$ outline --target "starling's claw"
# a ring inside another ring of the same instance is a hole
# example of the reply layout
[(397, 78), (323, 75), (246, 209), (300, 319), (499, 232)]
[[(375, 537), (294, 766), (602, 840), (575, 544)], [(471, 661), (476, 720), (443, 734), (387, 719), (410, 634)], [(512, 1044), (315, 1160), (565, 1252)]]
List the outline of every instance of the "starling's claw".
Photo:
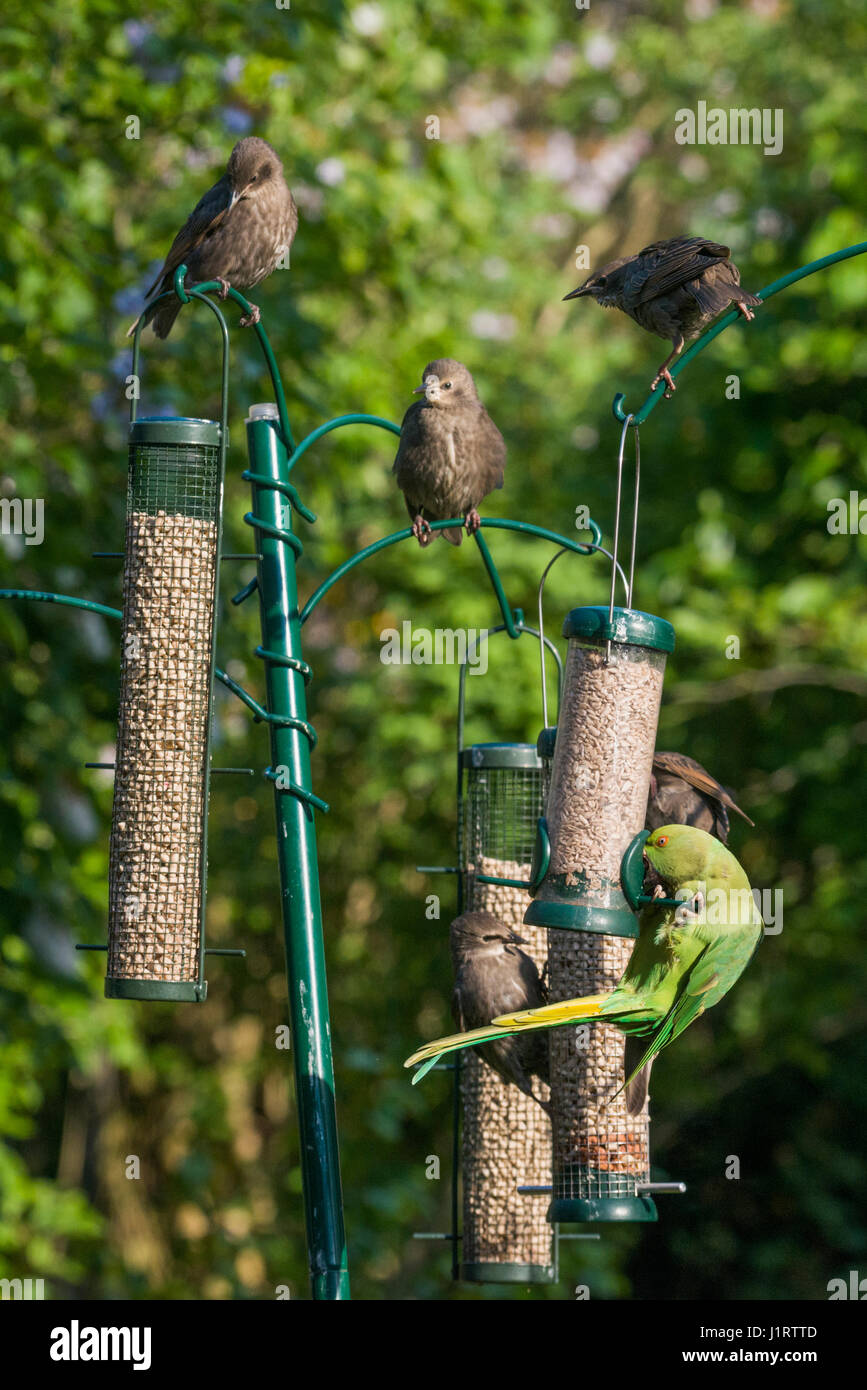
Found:
[(472, 508), (467, 514), (465, 518), (465, 526), (468, 534), (472, 535), (480, 529), (481, 523), (481, 518), (476, 508)]
[(259, 307), (254, 304), (250, 304), (250, 313), (241, 317), (239, 323), (241, 327), (253, 326), (259, 322), (261, 317)]
[(667, 367), (663, 367), (659, 371), (651, 383), (650, 391), (654, 390), (661, 380), (666, 381), (666, 388), (664, 395), (664, 399), (670, 399), (676, 389), (675, 383)]
[(751, 321), (755, 319), (755, 315), (747, 305), (741, 302), (737, 302), (736, 307), (738, 311), (747, 321)]
[(421, 548), (424, 548), (431, 543), (433, 537), (433, 533), (429, 524), (421, 515), (417, 515), (413, 520), (412, 529), (412, 534), (418, 541)]
[(221, 300), (225, 301), (231, 288), (229, 280), (228, 282), (224, 277), (217, 276), (215, 277), (220, 285), (220, 289), (218, 293)]

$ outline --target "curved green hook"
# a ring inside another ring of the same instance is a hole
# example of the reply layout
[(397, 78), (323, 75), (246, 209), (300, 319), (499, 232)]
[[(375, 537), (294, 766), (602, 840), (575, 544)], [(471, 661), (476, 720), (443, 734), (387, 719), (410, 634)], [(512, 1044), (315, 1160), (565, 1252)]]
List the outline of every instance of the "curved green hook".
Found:
[[(148, 310), (163, 299), (173, 296), (179, 298), (184, 305), (194, 298), (207, 303), (219, 320), (223, 337), (225, 359), (223, 392), (226, 399), (228, 388), (228, 332), (222, 312), (208, 295), (215, 292), (222, 296), (223, 288), (219, 281), (214, 280), (200, 283), (186, 290), (183, 282), (188, 269), (185, 265), (180, 265), (174, 273), (172, 289), (164, 292), (148, 304)], [(282, 432), (287, 451), (291, 453), (295, 446), (289, 420), (281, 377), (267, 334), (261, 322), (256, 322), (253, 326), (269, 371)], [(133, 374), (138, 376), (139, 341), (141, 332), (145, 325), (143, 313), (136, 327), (133, 345)], [(250, 314), (254, 306), (234, 288), (230, 287), (225, 297), (230, 298), (240, 305), (246, 314)], [(130, 418), (135, 419), (135, 401)]]
[(401, 432), (400, 426), (384, 418), (366, 414), (346, 414), (328, 421), (319, 426), (306, 436), (294, 450), (288, 460), (287, 471), (292, 469), (309, 447), (325, 434), (337, 428), (352, 424), (363, 423), (387, 430), (399, 436)]
[[(0, 599), (34, 601), (73, 607), (96, 613), (103, 616), (121, 620), (123, 616), (122, 610), (107, 606), (87, 599), (45, 591), (13, 589), (0, 589)], [(222, 669), (214, 666), (214, 676), (243, 702), (254, 714), (255, 722), (272, 722), (283, 717), (272, 715)], [(304, 721), (293, 721), (307, 736), (315, 738), (315, 731)]]
[[(757, 294), (762, 303), (790, 285), (831, 265), (867, 252), (867, 240), (820, 258), (778, 279)], [(678, 360), (670, 369), (672, 378), (678, 376), (688, 363), (727, 327), (741, 316), (736, 309), (727, 313), (701, 336)], [(641, 408), (632, 415), (632, 424), (639, 425), (644, 422), (663, 394), (667, 385), (661, 381), (647, 398)], [(630, 413), (626, 411), (623, 404), (625, 397), (623, 393), (617, 393), (612, 404), (613, 413), (618, 422), (625, 423)]]
[[(300, 623), (304, 624), (320, 601), (332, 587), (358, 564), (382, 550), (402, 541), (412, 538), (412, 529), (407, 527), (369, 545), (345, 561), (323, 581), (307, 601), (300, 613)], [(495, 518), (482, 518), (481, 523), (482, 528), (501, 529), (517, 531), (550, 541), (576, 553), (585, 555), (594, 553), (602, 534), (597, 524), (591, 520), (587, 525), (594, 535), (594, 544), (582, 544), (531, 523)], [(464, 518), (452, 518), (429, 523), (433, 532), (450, 527), (461, 527), (464, 523)]]

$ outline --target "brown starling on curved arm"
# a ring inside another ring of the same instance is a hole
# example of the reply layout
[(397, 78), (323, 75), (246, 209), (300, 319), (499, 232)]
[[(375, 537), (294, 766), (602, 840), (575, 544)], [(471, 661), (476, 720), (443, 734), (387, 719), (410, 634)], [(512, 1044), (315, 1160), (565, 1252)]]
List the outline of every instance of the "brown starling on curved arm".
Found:
[[(182, 264), (187, 264), (186, 286), (213, 279), (222, 282), (221, 298), (226, 298), (229, 288), (247, 289), (267, 278), (291, 246), (298, 224), (297, 210), (278, 155), (267, 142), (257, 137), (247, 137), (235, 145), (222, 178), (203, 196), (175, 238), (163, 266), (147, 294), (148, 299), (172, 288), (174, 272)], [(152, 322), (156, 337), (166, 338), (182, 305), (176, 298), (163, 301), (151, 314), (148, 305), (143, 312)], [(240, 321), (244, 327), (259, 321), (259, 308), (255, 306)], [(139, 322), (138, 318), (126, 334), (130, 337)]]
[[(452, 999), (452, 1013), (457, 1029), (465, 1031), (484, 1026), (501, 1013), (539, 1006), (547, 1002), (547, 994), (533, 960), (519, 948), (525, 942), (513, 930), (487, 911), (468, 911), (455, 919), (450, 925), (450, 941), (455, 983)], [(514, 1084), (549, 1112), (549, 1105), (534, 1094), (531, 1079), (534, 1075), (546, 1083), (550, 1080), (547, 1035), (527, 1032), (523, 1037), (511, 1036), (485, 1044), (478, 1049), (487, 1063), (509, 1084)], [(504, 1010), (501, 1006), (506, 999), (516, 1001)]]
[[(404, 495), (415, 536), (423, 548), (434, 538), (429, 522), (463, 515), (468, 535), (476, 531), (481, 523), (477, 508), (490, 491), (502, 487), (507, 446), (479, 399), (473, 379), (466, 366), (452, 359), (439, 359), (427, 364), (416, 392), (424, 392), (425, 399), (410, 406), (403, 419), (398, 450), (392, 470)], [(458, 526), (442, 530), (444, 537), (454, 545), (461, 545), (462, 531)]]
[(637, 254), (611, 261), (564, 298), (592, 297), (603, 307), (618, 307), (649, 332), (671, 340), (673, 351), (660, 367), (651, 385), (652, 390), (662, 378), (666, 383), (666, 399), (676, 388), (668, 368), (673, 359), (720, 313), (733, 304), (748, 321), (755, 317), (749, 306), (762, 303), (757, 296), (741, 289), (739, 269), (730, 259), (730, 248), (698, 237), (681, 236), (651, 244)]
[(733, 810), (752, 826), (753, 822), (734, 801), (730, 793), (695, 760), (677, 752), (656, 751), (654, 757), (645, 825), (651, 831), (668, 824), (692, 825), (709, 833), (725, 844), (729, 833), (728, 810)]

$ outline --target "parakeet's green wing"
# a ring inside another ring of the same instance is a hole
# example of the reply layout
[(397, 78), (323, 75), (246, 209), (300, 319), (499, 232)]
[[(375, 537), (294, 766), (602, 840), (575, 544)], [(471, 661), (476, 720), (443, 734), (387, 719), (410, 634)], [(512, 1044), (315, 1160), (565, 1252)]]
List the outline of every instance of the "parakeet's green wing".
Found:
[(627, 1086), (647, 1062), (653, 1059), (682, 1033), (705, 1009), (718, 1001), (736, 982), (751, 960), (761, 940), (761, 926), (752, 926), (742, 930), (718, 937), (703, 949), (684, 978), (683, 985), (674, 1003), (654, 1031), (642, 1056), (623, 1084)]

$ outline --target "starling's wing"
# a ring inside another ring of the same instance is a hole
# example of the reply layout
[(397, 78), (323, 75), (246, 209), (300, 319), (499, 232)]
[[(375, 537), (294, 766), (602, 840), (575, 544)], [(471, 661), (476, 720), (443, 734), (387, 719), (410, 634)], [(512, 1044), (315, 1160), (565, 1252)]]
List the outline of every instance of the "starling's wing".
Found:
[(425, 403), (420, 401), (412, 404), (405, 413), (401, 426), (398, 449), (394, 462), (392, 471), (398, 478), (400, 483), (400, 474), (409, 465), (411, 451), (424, 443), (421, 414)]
[(658, 751), (654, 754), (653, 769), (655, 773), (666, 773), (680, 778), (693, 788), (719, 802), (722, 806), (734, 811), (752, 826), (754, 823), (735, 802), (727, 790), (712, 777), (701, 764), (686, 755), (680, 753), (667, 751)]
[(668, 293), (672, 290), (701, 276), (711, 267), (729, 259), (731, 248), (696, 237), (679, 237), (670, 240), (652, 244), (644, 249), (638, 256), (639, 263), (646, 258), (649, 266), (648, 273), (635, 297), (636, 303), (644, 303)]
[(190, 254), (208, 234), (215, 230), (225, 218), (231, 204), (231, 188), (228, 178), (225, 174), (201, 199), (175, 238), (161, 270), (145, 297), (150, 298), (167, 277), (172, 275), (179, 265), (188, 260)]
[[(532, 958), (518, 948), (514, 948), (514, 953), (517, 958), (518, 969), (523, 995), (523, 1007), (535, 1008), (542, 1006), (547, 1003), (547, 992), (539, 975), (538, 969)], [(514, 1004), (510, 1002), (501, 1012), (511, 1012), (521, 1008), (522, 1004)]]
[(645, 824), (647, 829), (654, 830), (666, 825), (679, 824), (696, 827), (714, 835), (725, 844), (729, 829), (727, 809), (718, 801), (697, 790), (680, 777), (654, 772), (647, 807)]
[(503, 437), (483, 406), (480, 406), (479, 443), (480, 480), (484, 487), (484, 495), (495, 489), (501, 489), (503, 485), (507, 449)]

